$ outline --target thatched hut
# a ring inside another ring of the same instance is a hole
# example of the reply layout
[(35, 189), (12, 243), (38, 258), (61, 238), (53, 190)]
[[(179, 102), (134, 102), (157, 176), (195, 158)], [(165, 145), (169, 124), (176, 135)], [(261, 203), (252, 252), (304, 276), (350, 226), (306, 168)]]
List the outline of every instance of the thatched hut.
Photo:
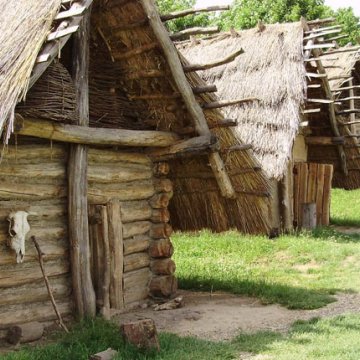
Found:
[(328, 75), (328, 79), (337, 105), (337, 121), (341, 135), (345, 137), (345, 152), (347, 160), (347, 164), (348, 176), (344, 176), (339, 169), (335, 154), (332, 151), (327, 154), (327, 162), (334, 163), (335, 170), (333, 184), (336, 187), (347, 189), (356, 189), (360, 187), (360, 149), (358, 140), (359, 138), (359, 121), (356, 116), (360, 111), (360, 54), (360, 50), (358, 46), (350, 45), (330, 51), (323, 55), (323, 63)]
[[(217, 108), (222, 105), (208, 92), (213, 91), (178, 54), (156, 10), (152, 1), (100, 0), (94, 1), (40, 0), (3, 3), (0, 37), (3, 45), (0, 51), (0, 115), (2, 132), (5, 143), (0, 169), (1, 250), (0, 255), (0, 338), (9, 325), (37, 321), (49, 321), (55, 317), (40, 270), (35, 242), (39, 244), (45, 268), (59, 312), (64, 315), (94, 316), (96, 309), (106, 316), (113, 310), (128, 309), (145, 301), (149, 297), (170, 297), (176, 290), (175, 265), (171, 258), (173, 249), (169, 238), (172, 232), (170, 217), (177, 228), (192, 228), (209, 227), (218, 231), (234, 227), (250, 232), (267, 232), (270, 225), (267, 216), (269, 205), (268, 182), (250, 150), (236, 138), (229, 127), (235, 123), (224, 118)], [(174, 199), (168, 210), (168, 204), (174, 192)]]
[[(346, 157), (338, 127), (335, 118), (334, 102), (319, 54), (320, 49), (334, 46), (318, 41), (319, 36), (326, 37), (329, 33), (316, 28), (322, 21), (308, 22), (302, 21), (297, 23), (268, 25), (261, 24), (256, 28), (239, 32), (233, 31), (205, 38), (179, 43), (178, 48), (186, 59), (192, 63), (209, 62), (240, 49), (244, 49), (244, 54), (225, 66), (202, 71), (201, 76), (207, 83), (216, 85), (220, 99), (225, 99), (230, 97), (257, 98), (258, 101), (227, 107), (224, 111), (224, 116), (237, 119), (238, 123), (234, 133), (237, 138), (250, 146), (261, 167), (272, 184), (273, 205), (272, 207), (273, 227), (278, 228), (281, 222), (286, 229), (291, 229), (293, 225), (302, 225), (302, 208), (304, 203), (315, 203), (317, 214), (317, 225), (327, 224), (329, 220), (329, 204), (333, 161), (315, 161), (315, 153), (325, 155), (331, 149), (335, 154), (339, 171), (346, 171), (345, 166)], [(323, 167), (324, 162), (329, 165)]]

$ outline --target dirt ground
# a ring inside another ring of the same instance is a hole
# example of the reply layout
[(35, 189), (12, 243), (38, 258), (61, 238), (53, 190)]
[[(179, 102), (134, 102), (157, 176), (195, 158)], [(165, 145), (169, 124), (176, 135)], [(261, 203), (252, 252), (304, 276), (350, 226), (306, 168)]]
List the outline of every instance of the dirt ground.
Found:
[(308, 320), (315, 317), (329, 317), (347, 313), (360, 313), (360, 294), (340, 294), (336, 296), (338, 301), (316, 310), (290, 310), (278, 305), (262, 305), (260, 301), (254, 298), (223, 293), (210, 293), (180, 291), (179, 295), (184, 296), (184, 307), (172, 310), (155, 311), (150, 307), (146, 309), (136, 310), (130, 313), (119, 315), (117, 320), (121, 323), (129, 321), (151, 318), (155, 321), (158, 331), (174, 333), (183, 336), (194, 336), (204, 339), (218, 341), (231, 339), (241, 332), (254, 332), (262, 330), (267, 330), (284, 332), (288, 331), (293, 322), (297, 320)]

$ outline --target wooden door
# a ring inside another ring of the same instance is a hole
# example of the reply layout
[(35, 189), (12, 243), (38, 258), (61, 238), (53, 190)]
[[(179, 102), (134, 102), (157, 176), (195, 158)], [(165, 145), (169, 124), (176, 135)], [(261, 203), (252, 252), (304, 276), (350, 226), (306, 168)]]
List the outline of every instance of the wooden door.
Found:
[(331, 192), (331, 188), (333, 173), (333, 165), (312, 163), (297, 163), (294, 167), (294, 223), (295, 227), (301, 227), (302, 223), (302, 204), (307, 203), (316, 203), (316, 222), (317, 226), (329, 226)]
[(124, 309), (123, 279), (124, 262), (123, 245), (123, 232), (120, 208), (120, 202), (117, 200), (112, 200), (105, 205), (97, 205), (93, 204), (89, 205), (89, 225), (91, 252), (91, 258), (92, 278), (96, 295), (97, 307), (106, 318), (109, 314), (111, 309)]

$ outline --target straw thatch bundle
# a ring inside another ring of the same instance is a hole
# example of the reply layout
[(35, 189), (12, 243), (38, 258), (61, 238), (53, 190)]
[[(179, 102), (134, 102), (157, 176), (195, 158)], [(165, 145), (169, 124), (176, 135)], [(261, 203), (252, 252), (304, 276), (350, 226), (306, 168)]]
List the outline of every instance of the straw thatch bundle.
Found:
[(253, 145), (254, 152), (268, 177), (272, 178), (281, 179), (286, 169), (287, 162), (291, 155), (292, 145), (299, 128), (300, 116), (300, 107), (303, 102), (306, 85), (302, 50), (303, 36), (303, 30), (300, 23), (267, 25), (264, 31), (253, 29), (240, 32), (237, 37), (233, 37), (229, 34), (224, 34), (208, 40), (201, 40), (199, 45), (183, 45), (178, 47), (184, 56), (192, 63), (212, 62), (243, 48), (245, 53), (227, 65), (202, 72), (202, 76), (207, 82), (216, 84), (220, 98), (224, 100), (240, 98), (254, 97), (260, 100), (246, 105), (227, 107), (224, 111), (225, 117), (235, 118), (240, 122), (235, 132), (239, 140)]
[(31, 73), (35, 63), (37, 55), (47, 36), (54, 18), (58, 12), (62, 0), (39, 0), (35, 1), (25, 0), (10, 1), (6, 0), (0, 0), (0, 70), (0, 133), (7, 125), (7, 130), (5, 139), (8, 139), (12, 130), (14, 115), (14, 109), (18, 101), (24, 98), (26, 93)]

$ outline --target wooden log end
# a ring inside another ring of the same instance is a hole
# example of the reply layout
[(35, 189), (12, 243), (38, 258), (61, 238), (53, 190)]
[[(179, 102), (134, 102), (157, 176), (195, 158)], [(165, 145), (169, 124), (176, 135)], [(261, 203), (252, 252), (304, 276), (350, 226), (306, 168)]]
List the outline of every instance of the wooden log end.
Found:
[(26, 343), (38, 340), (42, 337), (44, 332), (44, 327), (42, 323), (36, 322), (28, 323), (17, 325), (10, 327), (6, 336), (6, 341), (11, 344), (15, 345), (21, 343)]
[(175, 273), (176, 267), (175, 262), (169, 258), (165, 259), (156, 260), (152, 261), (150, 267), (152, 272), (157, 275), (171, 275)]
[(159, 239), (161, 240), (152, 241), (149, 248), (149, 255), (153, 258), (169, 258), (173, 255), (174, 249), (172, 244), (170, 240), (168, 239)]
[(167, 298), (172, 296), (176, 293), (178, 285), (176, 277), (173, 275), (169, 275), (165, 276), (157, 276), (153, 277), (150, 283), (150, 292), (153, 297)]

